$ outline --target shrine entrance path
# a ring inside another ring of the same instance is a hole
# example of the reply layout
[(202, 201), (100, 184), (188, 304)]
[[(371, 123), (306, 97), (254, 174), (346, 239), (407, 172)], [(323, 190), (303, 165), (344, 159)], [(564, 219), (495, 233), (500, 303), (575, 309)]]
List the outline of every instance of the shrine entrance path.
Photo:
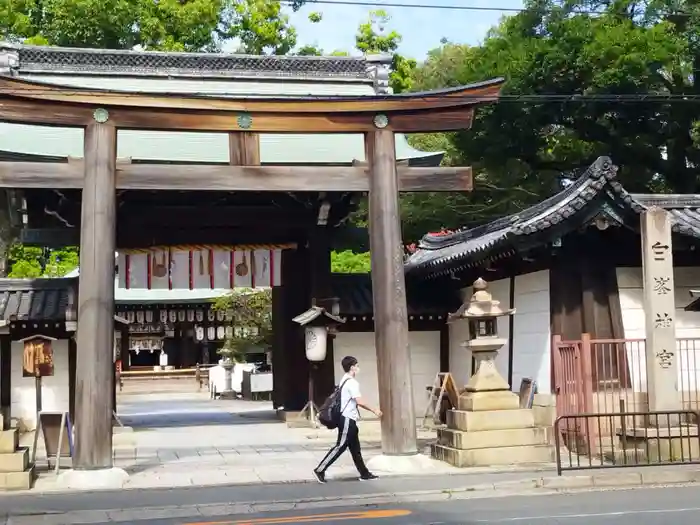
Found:
[[(131, 475), (126, 488), (154, 488), (266, 483), (313, 482), (312, 469), (322, 458), (335, 440), (335, 433), (325, 429), (291, 428), (278, 420), (270, 402), (235, 400), (211, 400), (206, 392), (200, 393), (166, 392), (118, 396), (118, 416), (126, 428), (114, 428), (114, 465), (124, 469)], [(377, 422), (362, 422), (363, 453), (367, 459), (382, 452), (379, 428)], [(349, 453), (345, 454), (328, 472), (329, 479), (357, 478)], [(36, 483), (36, 489), (42, 491), (55, 489), (55, 479), (52, 474), (42, 473)], [(447, 474), (459, 471), (443, 463), (435, 462), (435, 474)], [(422, 445), (426, 445), (435, 433), (422, 433)]]

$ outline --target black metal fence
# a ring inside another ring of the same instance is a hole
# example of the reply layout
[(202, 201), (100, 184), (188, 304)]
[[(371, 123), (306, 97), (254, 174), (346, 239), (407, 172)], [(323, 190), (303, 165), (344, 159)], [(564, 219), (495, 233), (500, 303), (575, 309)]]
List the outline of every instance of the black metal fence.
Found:
[(556, 419), (554, 424), (557, 470), (559, 476), (564, 471), (611, 468), (691, 464), (700, 464), (700, 412), (692, 410), (646, 412), (625, 412), (622, 405), (618, 413), (584, 413), (561, 416)]

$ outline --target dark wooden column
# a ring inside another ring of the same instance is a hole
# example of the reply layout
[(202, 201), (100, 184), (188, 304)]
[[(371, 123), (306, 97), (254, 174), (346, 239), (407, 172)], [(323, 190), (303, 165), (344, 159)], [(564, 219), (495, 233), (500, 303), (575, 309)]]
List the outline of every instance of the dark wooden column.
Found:
[(10, 334), (2, 334), (0, 337), (0, 413), (3, 419), (2, 430), (7, 430), (10, 428), (11, 406), (11, 368), (12, 364), (11, 353), (11, 338)]
[(398, 180), (396, 167), (394, 132), (387, 130), (378, 130), (366, 135), (366, 150), (370, 167), (369, 222), (375, 337), (380, 407), (383, 412), (382, 423), (382, 452), (388, 455), (417, 454), (415, 411), (413, 401), (405, 284), (403, 262), (403, 253), (400, 224)]
[(77, 345), (75, 336), (73, 336), (68, 339), (68, 370), (69, 392), (69, 413), (74, 425), (76, 422), (75, 404), (76, 398), (76, 377), (77, 355)]
[(129, 365), (130, 355), (130, 335), (129, 331), (127, 327), (122, 326), (120, 329), (121, 333), (120, 344), (121, 345), (120, 349), (121, 365), (122, 371), (128, 371), (130, 367)]
[(85, 130), (85, 175), (82, 195), (81, 236), (77, 342), (76, 407), (76, 445), (74, 467), (80, 470), (90, 470), (112, 467), (112, 404), (114, 327), (114, 294), (116, 202), (115, 185), (116, 145), (117, 134), (116, 128), (108, 123), (92, 123)]
[[(310, 239), (309, 247), (311, 263), (310, 267), (311, 287), (311, 297), (321, 306), (328, 307), (322, 301), (330, 298), (332, 294), (331, 285), (331, 255), (330, 236), (327, 226), (318, 226), (313, 232)], [(315, 366), (314, 389), (315, 401), (319, 407), (328, 395), (333, 391), (335, 385), (334, 370), (335, 357), (333, 350), (333, 337), (328, 337), (326, 359)]]

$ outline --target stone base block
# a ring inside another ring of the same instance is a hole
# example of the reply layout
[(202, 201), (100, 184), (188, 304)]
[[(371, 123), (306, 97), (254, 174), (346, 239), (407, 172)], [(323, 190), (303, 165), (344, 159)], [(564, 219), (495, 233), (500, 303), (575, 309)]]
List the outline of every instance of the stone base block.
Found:
[(27, 490), (31, 489), (35, 478), (35, 474), (34, 467), (22, 472), (14, 472), (0, 473), (0, 491), (23, 490)]
[(484, 411), (507, 410), (515, 410), (520, 408), (519, 396), (511, 391), (493, 391), (489, 392), (468, 392), (459, 396), (458, 403), (458, 409), (465, 411)]
[(431, 455), (436, 459), (443, 461), (460, 468), (467, 467), (503, 465), (536, 464), (550, 463), (554, 457), (554, 452), (552, 448), (545, 445), (529, 446), (495, 447), (467, 450), (463, 450), (436, 444), (431, 446)]
[(515, 410), (501, 410), (472, 412), (457, 410), (451, 410), (447, 412), (447, 427), (452, 429), (464, 431), (477, 431), (530, 428), (535, 426), (533, 412), (529, 409), (519, 409)]
[(19, 432), (17, 428), (0, 432), (0, 454), (12, 453), (16, 451), (19, 445)]
[(86, 470), (68, 470), (59, 475), (57, 479), (57, 486), (61, 488), (70, 489), (87, 490), (122, 489), (129, 477), (127, 472), (119, 468), (110, 468), (108, 469)]
[(544, 428), (526, 428), (522, 429), (513, 429), (467, 432), (450, 429), (438, 429), (438, 444), (451, 448), (466, 450), (473, 449), (480, 449), (502, 447), (529, 446), (548, 444), (546, 432)]
[(367, 466), (370, 471), (376, 474), (391, 474), (414, 475), (420, 475), (438, 469), (442, 466), (439, 462), (432, 458), (423, 454), (413, 454), (415, 455), (400, 456), (380, 455), (372, 457), (367, 462)]
[(638, 454), (641, 452), (649, 463), (687, 461), (691, 459), (700, 459), (700, 444), (698, 440), (698, 431), (696, 426), (677, 426), (679, 427), (653, 428), (638, 428), (628, 429), (625, 437), (626, 441), (625, 448), (636, 449)]
[(16, 452), (0, 454), (0, 473), (7, 473), (22, 472), (27, 469), (29, 462), (29, 452), (28, 448), (19, 448)]

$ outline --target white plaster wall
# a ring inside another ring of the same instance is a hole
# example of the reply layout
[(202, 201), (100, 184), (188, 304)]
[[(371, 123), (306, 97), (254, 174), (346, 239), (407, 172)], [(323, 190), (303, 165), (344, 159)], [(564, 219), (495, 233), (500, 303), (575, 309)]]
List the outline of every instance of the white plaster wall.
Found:
[(517, 276), (515, 282), (515, 309), (513, 343), (514, 348), (513, 365), (513, 382), (511, 388), (518, 391), (522, 378), (531, 378), (537, 382), (537, 389), (539, 393), (551, 393), (551, 340), (549, 271), (545, 270)]
[[(679, 383), (683, 390), (697, 390), (700, 385), (700, 341), (687, 340), (700, 338), (700, 313), (683, 311), (685, 307), (693, 300), (690, 295), (690, 290), (700, 288), (700, 267), (680, 267), (674, 269), (676, 336), (679, 340)], [(625, 339), (646, 339), (642, 267), (616, 269), (624, 333)], [(635, 391), (646, 391), (646, 368), (643, 356), (644, 344), (640, 342), (627, 343), (627, 356)]]
[[(449, 326), (450, 334), (450, 370), (459, 388), (464, 386), (472, 374), (472, 356), (469, 350), (460, 345), (469, 338), (468, 320), (451, 322)], [(510, 278), (489, 282), (489, 289), (494, 299), (501, 302), (501, 306), (505, 309), (509, 308), (510, 302)], [(508, 368), (510, 349), (507, 342), (499, 352), (496, 361), (497, 369), (504, 379), (508, 380)], [(498, 318), (498, 330), (501, 337), (508, 341), (510, 332), (510, 323), (507, 317)], [(468, 287), (460, 291), (463, 301), (468, 301), (473, 293), (472, 288)], [(519, 388), (519, 382), (515, 388)]]
[[(336, 361), (335, 372), (335, 380), (337, 385), (344, 374), (340, 362), (344, 356), (351, 355), (358, 359), (360, 369), (360, 373), (357, 378), (360, 383), (362, 396), (371, 405), (379, 407), (378, 385), (376, 361), (375, 341), (373, 332), (342, 332), (337, 334), (334, 343), (334, 356)], [(409, 332), (409, 338), (411, 357), (412, 383), (412, 393), (417, 417), (422, 417), (426, 407), (428, 399), (427, 386), (432, 385), (440, 367), (439, 336), (439, 331), (421, 332)], [(364, 417), (372, 416), (365, 413)]]
[[(34, 429), (36, 425), (36, 398), (35, 379), (23, 377), (23, 343), (13, 341), (11, 347), (11, 418), (20, 418), (29, 429)], [(54, 376), (42, 378), (42, 409), (46, 411), (69, 411), (68, 340), (52, 341), (54, 356)]]

